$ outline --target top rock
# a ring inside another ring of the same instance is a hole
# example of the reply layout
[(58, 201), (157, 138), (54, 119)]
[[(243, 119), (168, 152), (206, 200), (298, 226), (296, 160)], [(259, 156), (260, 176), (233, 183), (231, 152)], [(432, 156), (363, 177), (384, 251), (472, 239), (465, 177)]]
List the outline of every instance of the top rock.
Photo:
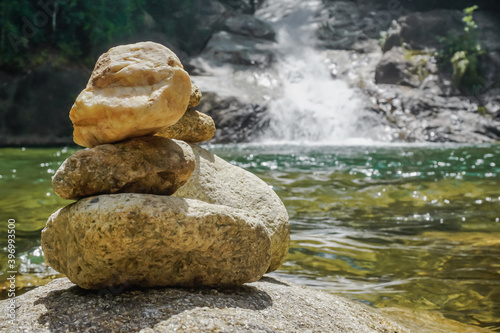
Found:
[(152, 134), (163, 128), (173, 125), (180, 119), (186, 110), (190, 101), (191, 91), (191, 82), (188, 74), (184, 69), (178, 57), (169, 49), (159, 44), (151, 42), (143, 42), (135, 44), (125, 45), (112, 48), (99, 58), (87, 86), (77, 98), (70, 112), (70, 118), (74, 125), (74, 142), (88, 148), (101, 144), (115, 142), (134, 137)]

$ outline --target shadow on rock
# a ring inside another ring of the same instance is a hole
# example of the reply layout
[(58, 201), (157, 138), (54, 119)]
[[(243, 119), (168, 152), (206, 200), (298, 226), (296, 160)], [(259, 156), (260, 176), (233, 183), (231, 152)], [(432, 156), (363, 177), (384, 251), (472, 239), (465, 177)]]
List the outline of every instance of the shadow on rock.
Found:
[[(100, 291), (90, 291), (74, 286), (68, 289), (53, 291), (35, 301), (35, 305), (42, 304), (48, 310), (38, 318), (38, 323), (43, 326), (48, 325), (49, 330), (55, 332), (65, 331), (76, 332), (114, 332), (119, 331), (136, 332), (148, 327), (152, 328), (160, 322), (180, 313), (198, 308), (237, 308), (249, 310), (261, 310), (272, 306), (272, 299), (267, 293), (250, 286), (245, 286), (221, 288), (165, 288), (128, 290), (118, 294)], [(269, 282), (274, 282), (273, 278), (265, 278)]]

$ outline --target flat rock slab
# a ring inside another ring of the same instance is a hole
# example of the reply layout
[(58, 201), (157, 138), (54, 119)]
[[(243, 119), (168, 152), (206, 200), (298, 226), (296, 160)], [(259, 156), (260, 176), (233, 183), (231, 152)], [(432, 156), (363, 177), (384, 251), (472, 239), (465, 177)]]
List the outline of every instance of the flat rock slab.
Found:
[[(290, 284), (271, 277), (263, 277), (260, 281), (242, 286), (229, 288), (201, 288), (191, 289), (163, 288), (125, 291), (115, 290), (87, 291), (76, 286), (65, 278), (56, 280), (16, 298), (16, 321), (12, 324), (4, 320), (0, 321), (0, 330), (5, 332), (132, 332), (331, 332), (367, 333), (379, 332), (396, 332), (401, 333), (409, 331), (380, 314), (376, 310), (362, 304), (322, 292)], [(7, 305), (8, 300), (0, 301), (1, 308)]]

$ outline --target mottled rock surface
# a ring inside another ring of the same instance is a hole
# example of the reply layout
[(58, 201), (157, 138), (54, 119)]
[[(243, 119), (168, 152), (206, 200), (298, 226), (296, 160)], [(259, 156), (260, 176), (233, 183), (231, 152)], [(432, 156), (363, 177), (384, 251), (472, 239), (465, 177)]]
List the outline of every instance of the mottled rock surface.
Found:
[(188, 105), (191, 93), (191, 82), (188, 74), (175, 54), (169, 49), (159, 44), (151, 42), (143, 42), (135, 44), (123, 45), (112, 48), (99, 58), (87, 86), (77, 98), (70, 112), (70, 118), (74, 126), (74, 140), (77, 144), (87, 147), (93, 147), (100, 144), (116, 142), (128, 138), (151, 134), (178, 121), (184, 113)]
[(156, 133), (155, 135), (168, 138), (181, 140), (192, 143), (197, 143), (209, 140), (213, 137), (216, 129), (213, 119), (209, 116), (203, 113), (197, 111), (189, 107), (188, 109), (180, 120), (176, 123)]
[(99, 194), (124, 193), (142, 193), (171, 195), (189, 179), (195, 167), (194, 157), (191, 147), (184, 142), (159, 137), (145, 136), (114, 144), (103, 144), (90, 149), (80, 150), (69, 157), (58, 169), (52, 180), (54, 191), (57, 195), (65, 199), (77, 199)]
[[(43, 332), (141, 332), (145, 333), (160, 332), (310, 332), (351, 333), (396, 332), (401, 333), (410, 332), (368, 306), (319, 291), (301, 287), (284, 282), (271, 277), (265, 277), (258, 282), (234, 288), (176, 289), (167, 288), (143, 290), (133, 290), (113, 295), (116, 289), (93, 292), (80, 289), (66, 279), (59, 279), (25, 294), (17, 298), (17, 317), (14, 326), (5, 321), (0, 321), (0, 329), (4, 331)], [(6, 301), (0, 301), (2, 306)]]
[(287, 211), (277, 194), (263, 181), (251, 173), (241, 168), (234, 166), (215, 155), (191, 143), (195, 155), (196, 167), (188, 182), (173, 195), (177, 196), (196, 199), (214, 204), (227, 206), (243, 210), (263, 222), (271, 238), (272, 259), (267, 271), (274, 271), (283, 263), (288, 252), (290, 233)]
[(191, 93), (189, 102), (188, 106), (191, 107), (195, 107), (199, 105), (202, 97), (202, 94), (200, 90), (196, 85), (192, 84), (191, 89)]
[(258, 280), (267, 271), (271, 258), (271, 244), (268, 231), (257, 217), (244, 210), (203, 202), (198, 200), (145, 194), (135, 194), (123, 193), (86, 198), (59, 210), (50, 217), (42, 234), (42, 246), (46, 261), (51, 267), (64, 274), (73, 282), (86, 289), (98, 289), (106, 287), (125, 287), (138, 286), (143, 287), (166, 286), (237, 285)]

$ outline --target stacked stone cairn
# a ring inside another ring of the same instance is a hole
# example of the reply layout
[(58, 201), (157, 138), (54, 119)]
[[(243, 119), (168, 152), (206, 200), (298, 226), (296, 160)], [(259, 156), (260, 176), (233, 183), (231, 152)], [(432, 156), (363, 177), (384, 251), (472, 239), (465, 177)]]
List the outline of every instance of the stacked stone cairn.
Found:
[(64, 162), (53, 177), (53, 189), (60, 198), (78, 200), (51, 215), (42, 234), (42, 245), (47, 264), (65, 275), (74, 283), (85, 289), (100, 289), (110, 287), (201, 286), (231, 286), (259, 280), (263, 274), (277, 269), (283, 262), (289, 247), (289, 226), (287, 212), (282, 202), (267, 184), (249, 172), (230, 164), (196, 144), (210, 139), (215, 131), (213, 120), (208, 116), (192, 109), (200, 103), (201, 93), (191, 82), (179, 59), (171, 50), (157, 43), (144, 42), (114, 47), (100, 57), (86, 87), (77, 98), (70, 112), (70, 118), (74, 126), (74, 141), (87, 149), (77, 151)]

